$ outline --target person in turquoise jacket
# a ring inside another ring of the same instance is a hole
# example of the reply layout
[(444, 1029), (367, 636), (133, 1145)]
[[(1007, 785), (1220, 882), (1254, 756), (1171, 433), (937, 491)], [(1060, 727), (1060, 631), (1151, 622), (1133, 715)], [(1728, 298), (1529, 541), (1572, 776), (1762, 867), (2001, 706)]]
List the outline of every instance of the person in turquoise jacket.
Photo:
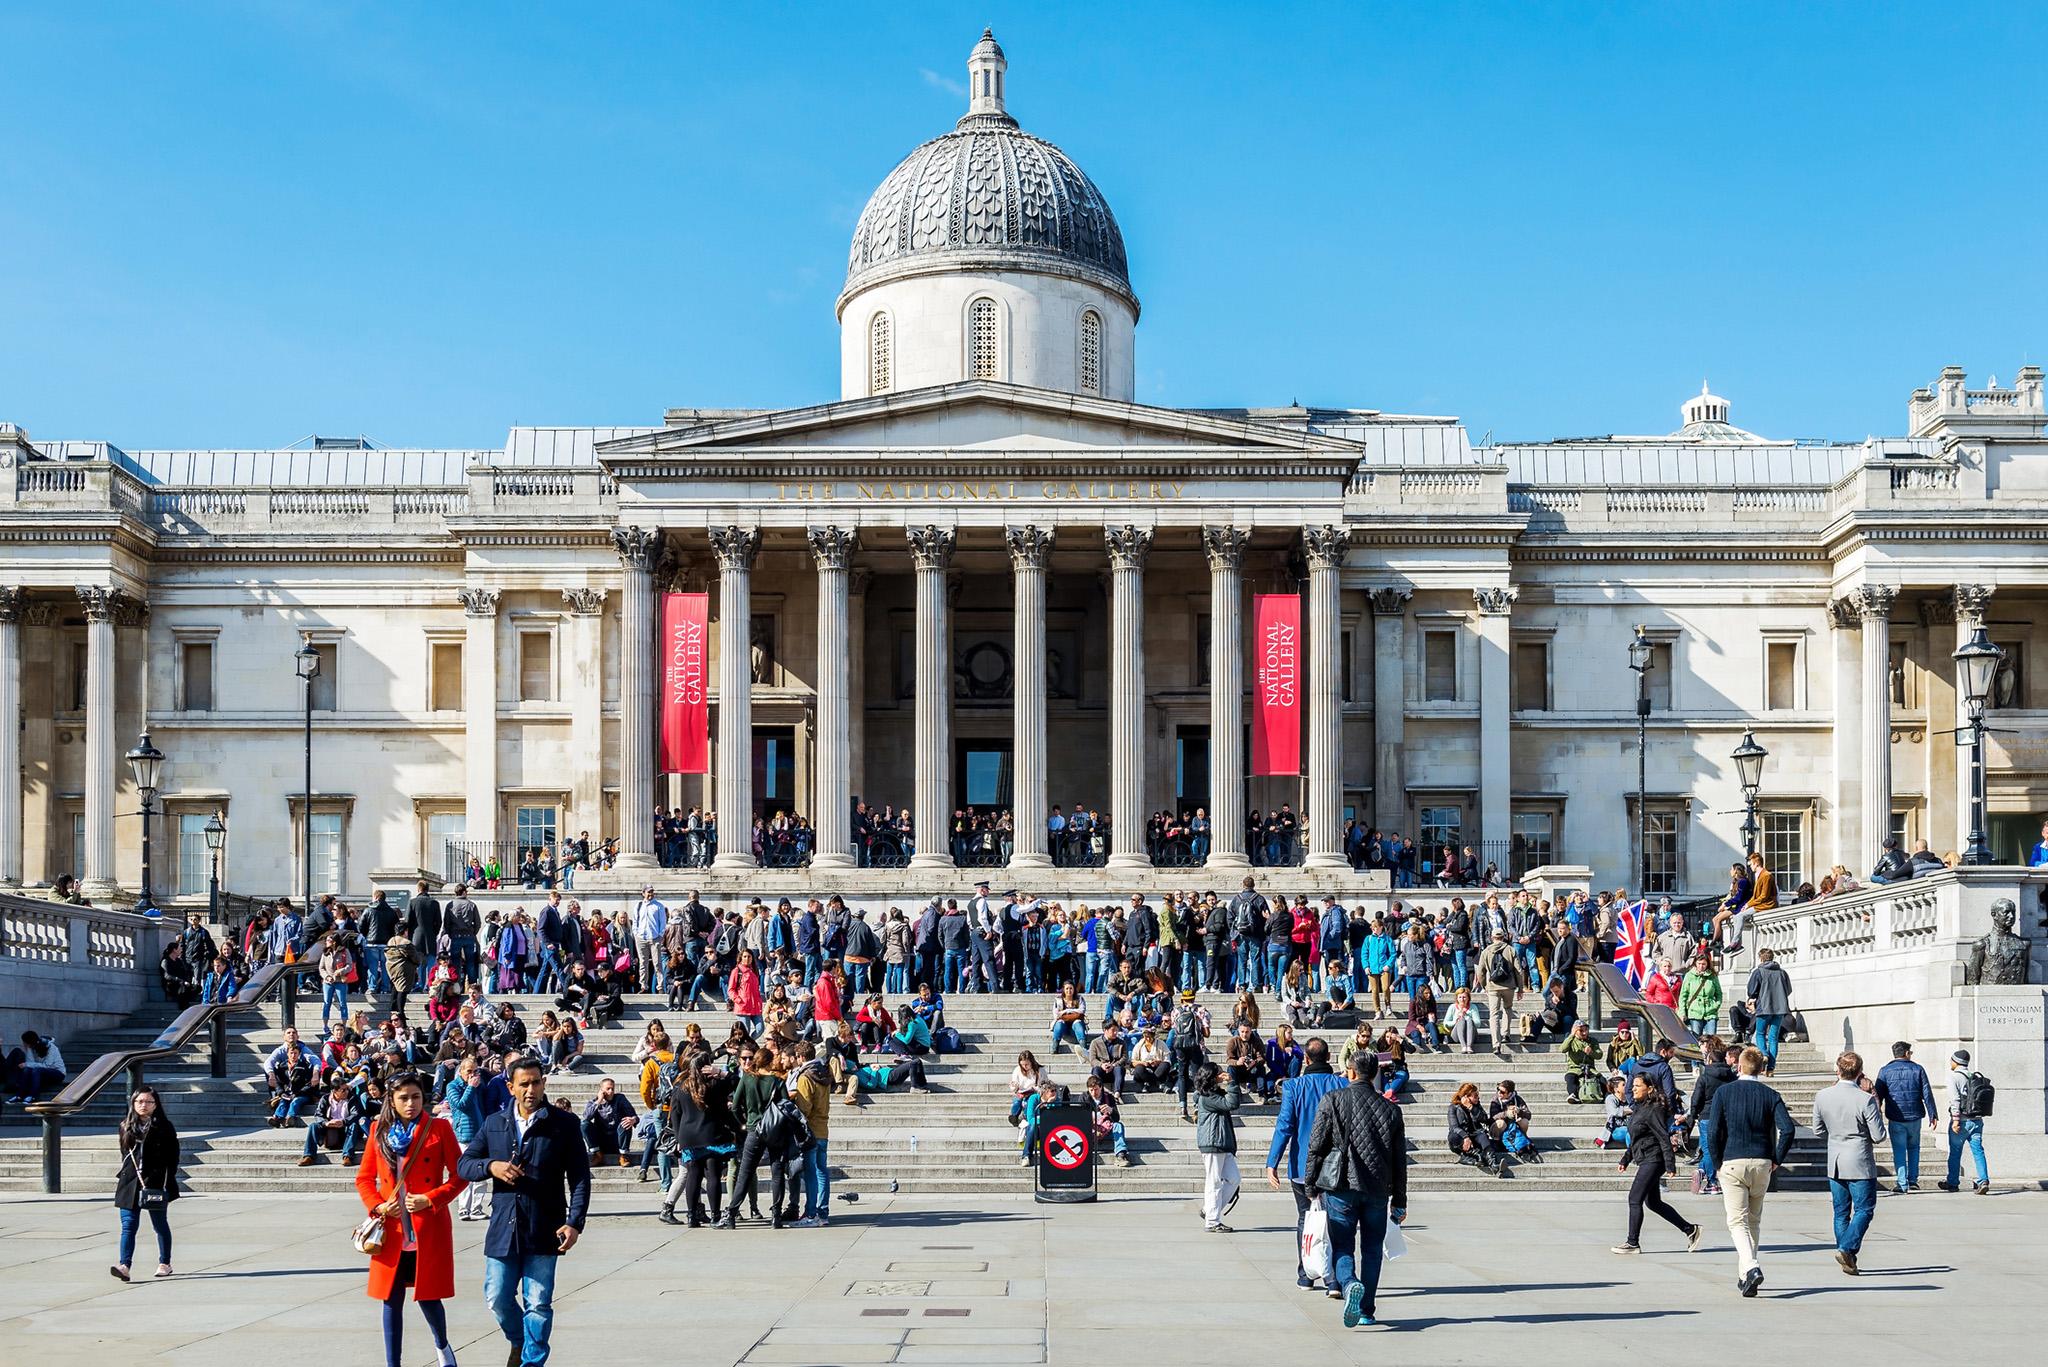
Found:
[[(1368, 935), (1361, 947), (1361, 956), (1371, 995), (1375, 1017), (1391, 1014), (1393, 989), (1392, 976), (1397, 956), (1396, 942), (1384, 922), (1376, 922), (1372, 934)], [(1365, 996), (1364, 984), (1356, 995)]]
[(1313, 1285), (1300, 1261), (1301, 1237), (1304, 1220), (1312, 1201), (1305, 1164), (1308, 1141), (1317, 1110), (1324, 1097), (1346, 1086), (1348, 1081), (1331, 1070), (1329, 1044), (1318, 1036), (1307, 1041), (1302, 1074), (1284, 1083), (1275, 1128), (1265, 1161), (1268, 1182), (1276, 1191), (1280, 1186), (1283, 1155), (1297, 1210), (1297, 1285), (1306, 1289)]

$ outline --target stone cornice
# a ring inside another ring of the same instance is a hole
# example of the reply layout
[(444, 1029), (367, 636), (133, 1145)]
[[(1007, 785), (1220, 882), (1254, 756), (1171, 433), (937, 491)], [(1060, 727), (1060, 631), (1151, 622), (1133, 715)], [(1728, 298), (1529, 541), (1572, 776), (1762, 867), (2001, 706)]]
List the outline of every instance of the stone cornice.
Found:
[(1537, 545), (1517, 544), (1510, 550), (1511, 561), (1531, 563), (1669, 563), (1693, 561), (1725, 563), (1831, 563), (1834, 557), (1819, 547), (1774, 547), (1767, 544), (1732, 545), (1725, 543), (1714, 545)]
[(152, 563), (205, 564), (377, 565), (461, 565), (464, 559), (462, 548), (456, 545), (409, 550), (393, 548), (360, 548), (331, 544), (316, 549), (261, 546), (159, 547), (150, 558)]
[(1351, 454), (1323, 456), (1293, 452), (1264, 453), (1240, 448), (1135, 450), (1109, 448), (1023, 453), (977, 448), (965, 450), (881, 450), (848, 455), (841, 447), (822, 451), (812, 448), (710, 453), (698, 448), (685, 448), (671, 461), (648, 462), (642, 456), (612, 467), (621, 484), (637, 480), (655, 481), (736, 479), (786, 481), (880, 479), (1069, 479), (1085, 476), (1116, 479), (1166, 477), (1272, 479), (1278, 477), (1348, 481), (1357, 463)]

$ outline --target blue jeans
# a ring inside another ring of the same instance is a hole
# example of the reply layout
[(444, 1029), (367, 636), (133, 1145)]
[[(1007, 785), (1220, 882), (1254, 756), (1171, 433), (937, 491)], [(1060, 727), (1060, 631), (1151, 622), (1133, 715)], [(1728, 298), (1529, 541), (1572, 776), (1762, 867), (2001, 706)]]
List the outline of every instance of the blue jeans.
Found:
[(522, 1345), (522, 1367), (539, 1367), (547, 1361), (549, 1349), (548, 1339), (553, 1319), (552, 1300), (558, 1258), (553, 1254), (527, 1254), (504, 1259), (486, 1257), (484, 1296), (509, 1344)]
[(1919, 1116), (1892, 1122), (1888, 1126), (1895, 1171), (1895, 1181), (1899, 1186), (1914, 1187), (1918, 1185), (1919, 1168), (1922, 1133), (1919, 1127)]
[(324, 1028), (328, 1023), (330, 1010), (338, 1010), (345, 1023), (348, 1018), (348, 987), (345, 982), (325, 983), (322, 988), (322, 1024)]
[(544, 945), (541, 952), (531, 991), (544, 994), (550, 991), (559, 991), (565, 976), (565, 972), (560, 950), (554, 945)]
[(818, 950), (814, 949), (803, 954), (803, 983), (807, 988), (814, 985), (822, 967), (822, 958)]
[(1184, 950), (1183, 954), (1180, 986), (1184, 989), (1189, 988), (1199, 991), (1204, 987), (1205, 965), (1203, 958), (1198, 951), (1189, 951)]
[(829, 1218), (830, 1174), (828, 1155), (828, 1140), (819, 1138), (804, 1153), (802, 1174), (804, 1194), (803, 1217)]
[(885, 966), (885, 990), (892, 995), (900, 995), (908, 992), (908, 963), (892, 963)]
[(1257, 991), (1263, 987), (1264, 965), (1263, 942), (1247, 938), (1239, 940), (1235, 955), (1235, 969), (1237, 981), (1241, 989)]
[(1783, 1017), (1778, 1015), (1759, 1015), (1755, 1020), (1754, 1039), (1755, 1046), (1764, 1053), (1769, 1067), (1774, 1070), (1783, 1030)]
[(1718, 1169), (1713, 1158), (1704, 1127), (1697, 1127), (1696, 1132), (1698, 1155), (1697, 1167), (1703, 1176), (1703, 1182), (1710, 1185), (1716, 1182)]
[[(363, 1145), (367, 1122), (356, 1122), (345, 1125), (341, 1130), (341, 1151), (345, 1157), (353, 1157)], [(309, 1124), (306, 1131), (306, 1138), (303, 1153), (306, 1157), (313, 1157), (332, 1131), (324, 1124)]]
[(950, 994), (963, 991), (963, 979), (967, 971), (970, 956), (969, 951), (962, 949), (949, 949), (944, 952), (943, 991)]
[(1963, 1119), (1957, 1122), (1961, 1128), (1950, 1132), (1948, 1146), (1947, 1179), (1950, 1186), (1959, 1186), (1962, 1152), (1966, 1144), (1973, 1158), (1978, 1183), (1988, 1183), (1988, 1167), (1982, 1141), (1983, 1123), (1982, 1119)]
[(1833, 1203), (1834, 1231), (1837, 1249), (1853, 1255), (1857, 1253), (1873, 1217), (1877, 1188), (1875, 1177), (1864, 1179), (1829, 1178), (1829, 1186)]
[(451, 952), (457, 969), (465, 982), (481, 981), (480, 966), (480, 951), (478, 937), (473, 935), (452, 935), (450, 939)]
[(1533, 945), (1515, 945), (1515, 955), (1521, 963), (1531, 984), (1538, 982), (1538, 953)]
[(1085, 1025), (1081, 1020), (1057, 1022), (1052, 1028), (1049, 1048), (1050, 1052), (1056, 1053), (1061, 1039), (1067, 1037), (1072, 1039), (1078, 1051), (1085, 1051), (1087, 1047)]
[(1469, 985), (1468, 951), (1464, 950), (1449, 950), (1450, 981), (1453, 991)]
[(1124, 1125), (1119, 1121), (1111, 1123), (1110, 1132), (1113, 1153), (1120, 1155), (1125, 1154), (1127, 1150)]
[(1268, 983), (1277, 996), (1284, 985), (1286, 969), (1291, 957), (1291, 944), (1285, 938), (1276, 942), (1269, 940), (1265, 950), (1266, 975)]
[(386, 950), (383, 946), (366, 945), (362, 951), (366, 993), (389, 992), (391, 988), (386, 959)]
[(1363, 1314), (1374, 1316), (1377, 1288), (1383, 1263), (1383, 1250), (1390, 1210), (1386, 1194), (1351, 1190), (1323, 1192), (1332, 1257), (1331, 1287), (1343, 1291), (1353, 1280), (1364, 1284)]
[[(141, 1210), (123, 1207), (119, 1209), (120, 1229), (118, 1263), (125, 1268), (132, 1264)], [(165, 1207), (155, 1207), (147, 1211), (156, 1236), (159, 1264), (170, 1265), (172, 1253), (172, 1236)]]

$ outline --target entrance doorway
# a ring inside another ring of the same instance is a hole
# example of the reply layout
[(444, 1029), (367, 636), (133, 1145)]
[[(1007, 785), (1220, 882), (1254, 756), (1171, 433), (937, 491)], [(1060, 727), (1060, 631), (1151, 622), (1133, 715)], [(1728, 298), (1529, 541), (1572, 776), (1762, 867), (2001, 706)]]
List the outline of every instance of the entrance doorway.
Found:
[(793, 727), (756, 727), (752, 739), (752, 777), (753, 815), (767, 820), (779, 811), (794, 814), (796, 810), (795, 789), (795, 739)]
[(1011, 809), (1013, 801), (1013, 744), (1007, 739), (960, 739), (956, 744), (954, 779), (955, 804), (980, 816)]
[(1176, 728), (1174, 761), (1176, 814), (1193, 812), (1198, 808), (1208, 810), (1211, 806), (1211, 765), (1210, 728), (1206, 725), (1183, 725)]

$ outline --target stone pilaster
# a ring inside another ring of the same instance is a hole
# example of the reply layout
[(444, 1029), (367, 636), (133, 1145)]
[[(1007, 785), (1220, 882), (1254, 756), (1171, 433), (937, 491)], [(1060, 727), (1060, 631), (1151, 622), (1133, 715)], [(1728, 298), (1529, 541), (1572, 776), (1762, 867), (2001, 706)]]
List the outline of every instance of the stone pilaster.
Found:
[(115, 628), (121, 597), (114, 589), (79, 585), (76, 590), (87, 620), (86, 765), (84, 784), (84, 851), (82, 875), (85, 894), (97, 900), (112, 898), (118, 891), (115, 873), (114, 797), (118, 776), (114, 770), (119, 749), (115, 737), (116, 677)]
[(1011, 867), (1042, 868), (1051, 866), (1047, 850), (1047, 710), (1046, 637), (1047, 574), (1054, 541), (1053, 529), (1027, 525), (1006, 528), (1006, 539), (1015, 579), (1013, 698), (1013, 790), (1014, 842)]
[(817, 740), (814, 749), (814, 794), (812, 818), (817, 833), (813, 868), (852, 868), (850, 803), (849, 626), (849, 570), (857, 536), (852, 529), (837, 526), (809, 527), (806, 537), (818, 571), (818, 611), (816, 691)]
[(1862, 731), (1862, 858), (1850, 864), (1851, 869), (1873, 867), (1889, 832), (1892, 796), (1889, 661), (1889, 616), (1896, 597), (1895, 587), (1866, 584), (1850, 592), (1849, 600), (1858, 615), (1862, 633), (1862, 692), (1864, 708)]
[(646, 871), (659, 867), (653, 849), (654, 738), (656, 734), (656, 635), (654, 575), (662, 553), (662, 534), (656, 529), (627, 526), (612, 529), (611, 541), (621, 560), (621, 649), (618, 831), (619, 852), (615, 868)]
[(1104, 527), (1112, 580), (1111, 663), (1111, 851), (1108, 862), (1111, 868), (1150, 868), (1150, 860), (1145, 847), (1144, 776), (1145, 727), (1143, 566), (1153, 537), (1150, 529), (1129, 525)]
[(1405, 614), (1414, 592), (1406, 587), (1391, 586), (1373, 589), (1369, 597), (1374, 623), (1373, 685), (1374, 689), (1374, 767), (1373, 822), (1384, 834), (1391, 834), (1406, 827), (1404, 756), (1405, 752)]
[(1340, 572), (1349, 544), (1349, 532), (1339, 525), (1306, 526), (1302, 532), (1303, 549), (1309, 566), (1309, 664), (1308, 679), (1309, 723), (1308, 789), (1304, 804), (1308, 825), (1305, 867), (1327, 869), (1348, 868), (1342, 847), (1342, 728), (1339, 656), (1341, 637)]
[(498, 659), (498, 615), (502, 594), (496, 589), (473, 586), (458, 591), (465, 613), (465, 627), (463, 683), (465, 727), (465, 794), (464, 839), (477, 842), (494, 842), (498, 836), (499, 808), (497, 767)]
[(1249, 529), (1225, 526), (1203, 528), (1202, 538), (1211, 573), (1210, 618), (1210, 803), (1211, 845), (1206, 867), (1234, 870), (1248, 867), (1245, 840), (1244, 676), (1242, 563), (1252, 537)]
[(567, 617), (561, 669), (570, 716), (572, 769), (569, 811), (565, 821), (566, 837), (587, 829), (594, 847), (607, 834), (603, 801), (603, 683), (602, 660), (603, 610), (609, 591), (601, 588), (569, 588), (561, 591)]
[[(1953, 591), (1956, 649), (1966, 644), (1986, 621), (1994, 588), (1988, 585), (1957, 584)], [(1957, 794), (1955, 829), (1947, 847), (1960, 852), (1968, 849), (1973, 795), (1971, 767), (1966, 752), (1949, 745), (1946, 752), (1954, 761)], [(1969, 722), (1967, 702), (1953, 660), (1949, 666), (1950, 677), (1954, 680), (1954, 727), (1965, 728)], [(1935, 750), (1934, 738), (1929, 736), (1929, 750)]]
[(26, 592), (16, 587), (0, 587), (0, 886), (19, 886), (23, 877), (23, 816), (20, 745), (22, 729), (20, 623), (26, 603)]
[(1504, 859), (1511, 833), (1511, 779), (1509, 642), (1511, 613), (1518, 592), (1506, 586), (1474, 589), (1475, 604), (1479, 617), (1480, 787), (1480, 838), (1503, 855), (1501, 871), (1507, 870)]
[(717, 851), (714, 868), (747, 869), (756, 867), (750, 836), (753, 813), (751, 697), (751, 570), (762, 538), (759, 528), (728, 525), (710, 530), (710, 540), (720, 568), (717, 793)]
[(914, 834), (913, 868), (954, 868), (950, 844), (952, 754), (950, 732), (952, 689), (948, 572), (957, 539), (954, 528), (927, 524), (906, 528), (915, 567), (915, 620), (916, 624)]

